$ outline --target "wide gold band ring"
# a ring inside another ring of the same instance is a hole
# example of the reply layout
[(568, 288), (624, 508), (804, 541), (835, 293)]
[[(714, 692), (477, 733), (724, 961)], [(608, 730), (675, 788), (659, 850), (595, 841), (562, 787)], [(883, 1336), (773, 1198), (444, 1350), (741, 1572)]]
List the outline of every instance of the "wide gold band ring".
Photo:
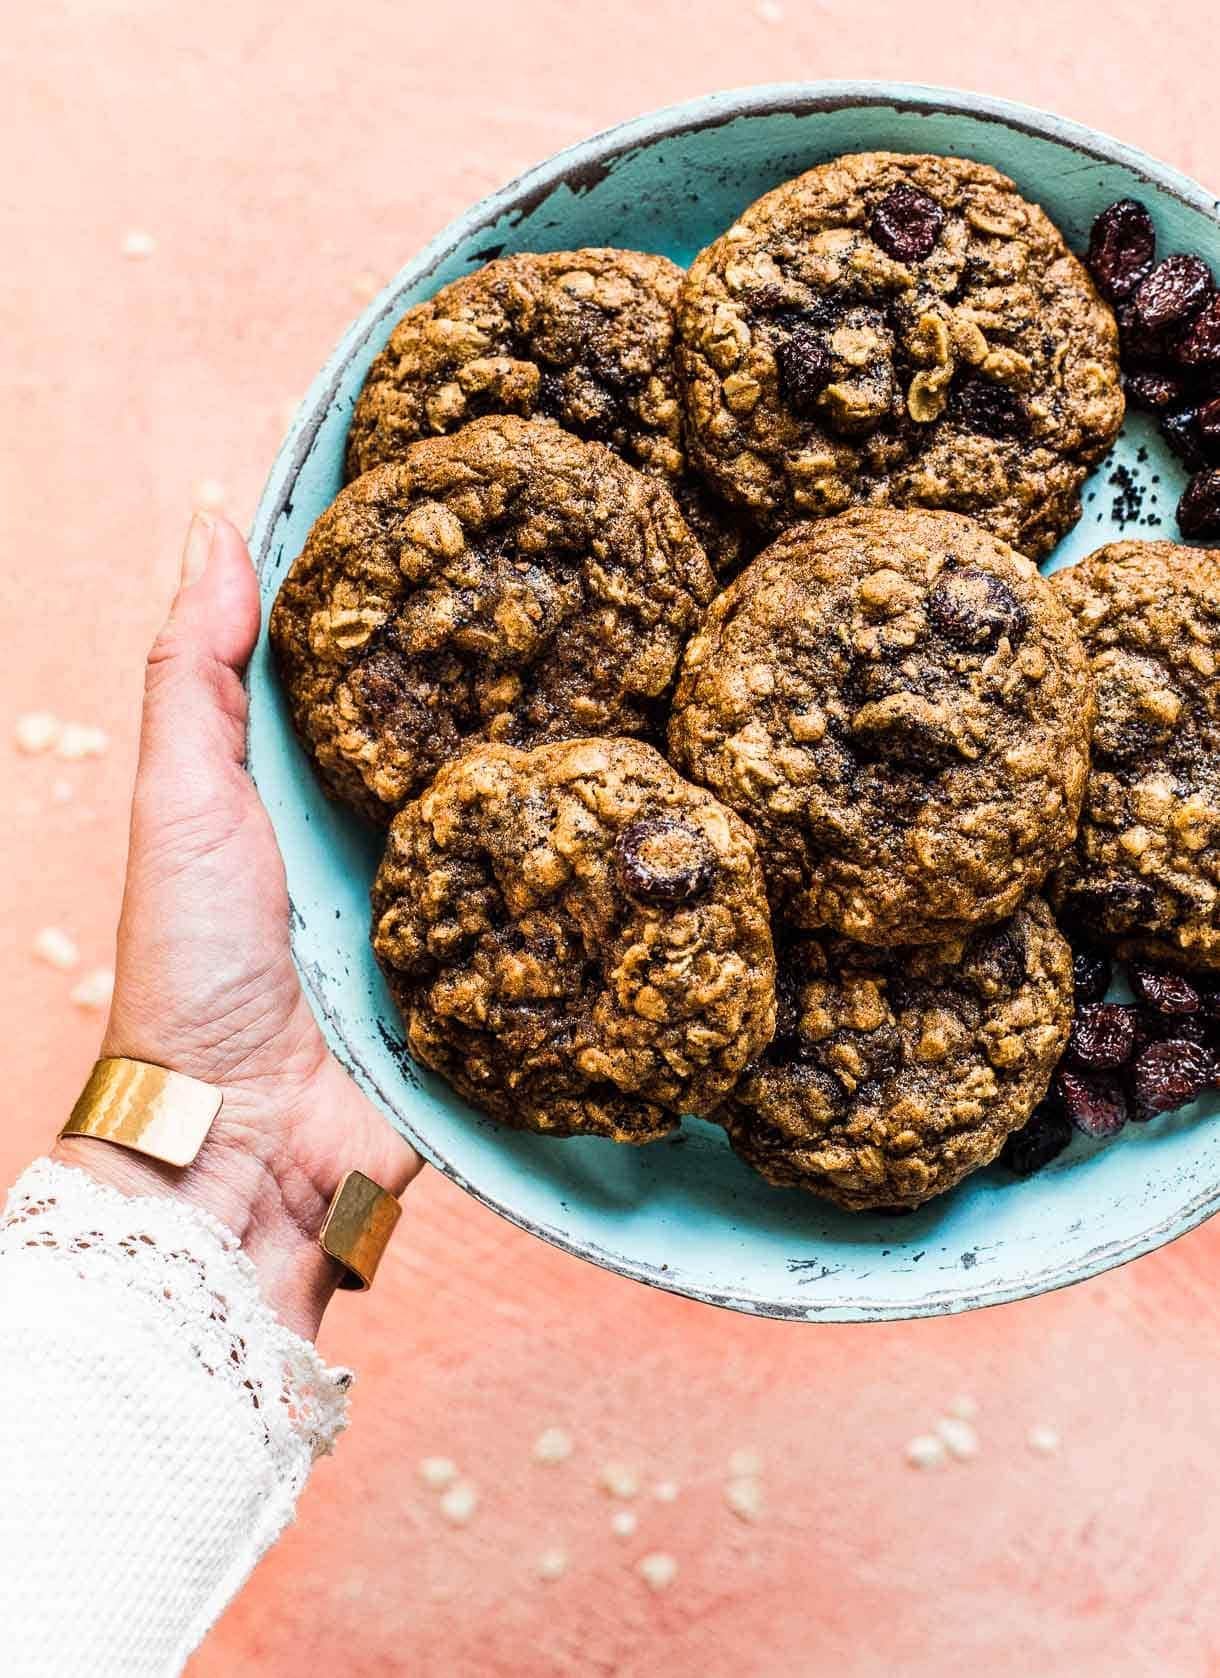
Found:
[(60, 1135), (85, 1135), (121, 1146), (171, 1165), (182, 1167), (192, 1163), (223, 1103), (223, 1094), (218, 1088), (159, 1066), (119, 1056), (98, 1060)]
[(322, 1250), (338, 1263), (344, 1272), (338, 1284), (342, 1288), (366, 1290), (370, 1287), (382, 1257), (401, 1214), (401, 1206), (396, 1198), (359, 1170), (349, 1170), (343, 1177), (332, 1199), (318, 1238)]

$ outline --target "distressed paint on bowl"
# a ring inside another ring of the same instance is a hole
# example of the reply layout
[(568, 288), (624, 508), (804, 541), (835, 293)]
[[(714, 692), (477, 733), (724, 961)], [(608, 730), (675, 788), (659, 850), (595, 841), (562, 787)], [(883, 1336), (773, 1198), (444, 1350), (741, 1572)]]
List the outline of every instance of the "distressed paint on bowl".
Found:
[[(736, 1160), (715, 1126), (690, 1120), (673, 1139), (639, 1150), (587, 1139), (559, 1143), (508, 1131), (470, 1111), (437, 1080), (402, 1061), (400, 1027), (367, 945), (367, 891), (377, 860), (376, 836), (323, 798), (294, 739), (262, 638), (250, 673), (250, 763), (284, 851), (293, 908), (294, 951), (310, 997), (336, 1052), (388, 1117), (432, 1163), (490, 1207), (565, 1250), (643, 1282), (748, 1312), (804, 1320), (881, 1320), (947, 1313), (1020, 1298), (1080, 1280), (1158, 1247), (1201, 1222), (1220, 1205), (1220, 1101), (1215, 1098), (1094, 1147), (1079, 1138), (1053, 1167), (1023, 1183), (994, 1167), (906, 1218), (851, 1217), (796, 1191), (773, 1191)], [(1135, 194), (1151, 206), (1163, 249), (1197, 249), (1220, 270), (1217, 200), (1188, 179), (1109, 138), (1033, 109), (940, 89), (874, 82), (765, 87), (719, 94), (633, 121), (561, 153), (466, 213), (408, 264), (353, 325), (309, 390), (267, 482), (252, 534), (265, 608), (315, 519), (338, 491), (347, 421), (367, 367), (405, 307), (502, 252), (610, 243), (660, 251), (684, 264), (760, 193), (812, 164), (846, 151), (877, 148), (969, 155), (997, 166), (1046, 209), (1078, 250), (1096, 213), (1116, 198)], [(1052, 569), (1119, 535), (1173, 538), (1182, 472), (1143, 418), (1131, 417), (1115, 452), (1087, 485), (1085, 516), (1050, 561)]]

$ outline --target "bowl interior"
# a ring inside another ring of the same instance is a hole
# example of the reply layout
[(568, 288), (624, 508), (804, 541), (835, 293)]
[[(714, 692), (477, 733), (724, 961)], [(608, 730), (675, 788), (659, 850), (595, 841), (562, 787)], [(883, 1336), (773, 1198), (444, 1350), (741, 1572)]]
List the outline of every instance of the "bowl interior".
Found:
[[(509, 1131), (473, 1113), (440, 1083), (404, 1060), (400, 1025), (368, 948), (368, 890), (379, 854), (375, 835), (324, 799), (293, 737), (262, 640), (251, 671), (250, 762), (280, 839), (288, 873), (297, 961), (333, 1047), (392, 1121), (436, 1165), (494, 1209), (567, 1250), (648, 1283), (747, 1311), (805, 1319), (864, 1320), (942, 1313), (1024, 1296), (1085, 1277), (1159, 1245), (1200, 1221), (1216, 1206), (1220, 1143), (1216, 1098), (1093, 1147), (1080, 1138), (1050, 1169), (1023, 1183), (992, 1167), (917, 1213), (903, 1217), (849, 1216), (797, 1191), (774, 1191), (737, 1161), (714, 1125), (691, 1120), (669, 1141), (635, 1150), (585, 1138), (560, 1143)], [(753, 199), (779, 181), (840, 152), (879, 148), (969, 155), (997, 166), (1046, 209), (1076, 249), (1083, 248), (1093, 216), (1114, 199), (1134, 194), (1151, 207), (1163, 249), (1197, 249), (1220, 270), (1220, 229), (1202, 189), (1117, 143), (1038, 113), (936, 90), (837, 85), (719, 95), (621, 128), (563, 154), (468, 213), (403, 270), (353, 327), (311, 389), (276, 462), (253, 534), (265, 608), (316, 518), (338, 492), (348, 417), (368, 366), (403, 309), (501, 252), (611, 244), (655, 250), (685, 264)], [(1132, 416), (1116, 449), (1087, 485), (1084, 517), (1049, 563), (1053, 569), (1120, 535), (1176, 538), (1174, 507), (1185, 478), (1144, 418)]]

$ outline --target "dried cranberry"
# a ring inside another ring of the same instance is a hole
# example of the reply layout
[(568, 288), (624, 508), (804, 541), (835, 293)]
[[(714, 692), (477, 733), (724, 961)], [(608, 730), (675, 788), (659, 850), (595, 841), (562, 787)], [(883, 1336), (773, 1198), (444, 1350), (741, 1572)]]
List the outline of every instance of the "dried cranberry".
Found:
[(907, 184), (900, 184), (889, 191), (876, 207), (870, 226), (872, 237), (890, 257), (905, 264), (925, 260), (934, 247), (944, 223), (944, 212), (932, 198), (920, 190)]
[(1197, 430), (1205, 451), (1213, 461), (1220, 455), (1220, 397), (1214, 397), (1199, 408), (1197, 415)]
[(1191, 479), (1178, 504), (1177, 516), (1181, 533), (1189, 538), (1214, 538), (1220, 536), (1220, 467), (1197, 472)]
[(1189, 367), (1212, 367), (1220, 365), (1220, 294), (1213, 294), (1203, 309), (1198, 313), (1190, 326), (1174, 347), (1175, 359)]
[(1093, 224), (1087, 258), (1088, 267), (1102, 292), (1112, 301), (1118, 301), (1130, 295), (1151, 270), (1155, 256), (1155, 231), (1149, 212), (1137, 200), (1125, 199), (1111, 205), (1097, 217)]
[(1085, 1135), (1095, 1138), (1112, 1136), (1122, 1129), (1128, 1118), (1127, 1098), (1121, 1084), (1113, 1073), (1082, 1073), (1061, 1068), (1055, 1082), (1056, 1094), (1072, 1124)]
[(981, 987), (985, 996), (1012, 994), (1024, 983), (1027, 974), (1028, 956), (1024, 941), (1015, 926), (1010, 925), (976, 935), (966, 959), (972, 977)]
[(975, 377), (964, 380), (953, 392), (952, 413), (959, 423), (969, 430), (997, 440), (1024, 436), (1028, 429), (1028, 413), (1020, 398), (1004, 386), (982, 378)]
[(1078, 1004), (1103, 1001), (1113, 976), (1110, 957), (1104, 952), (1088, 946), (1079, 946), (1073, 952), (1073, 974), (1075, 997)]
[(1151, 1043), (1140, 1052), (1132, 1066), (1132, 1084), (1140, 1116), (1176, 1110), (1198, 1097), (1211, 1083), (1216, 1071), (1215, 1057), (1209, 1049), (1186, 1039), (1168, 1039)]
[(1127, 373), (1124, 377), (1124, 384), (1131, 406), (1153, 412), (1160, 412), (1181, 404), (1186, 388), (1181, 377), (1172, 372), (1147, 369)]
[(1113, 1070), (1124, 1066), (1136, 1050), (1137, 1026), (1134, 1009), (1121, 1004), (1101, 1002), (1086, 1004), (1078, 1009), (1072, 1024), (1066, 1054), (1074, 1066), (1085, 1071)]
[(1115, 314), (1119, 329), (1121, 361), (1124, 367), (1138, 366), (1160, 368), (1167, 354), (1165, 342), (1162, 336), (1147, 330), (1131, 301), (1116, 305)]
[(1027, 612), (1006, 583), (990, 572), (973, 567), (945, 571), (930, 594), (927, 605), (928, 616), (939, 630), (956, 645), (972, 648), (992, 647), (1004, 636), (1015, 643), (1027, 628)]
[(1000, 1155), (1000, 1162), (1018, 1176), (1028, 1177), (1046, 1166), (1068, 1146), (1072, 1135), (1071, 1123), (1059, 1104), (1053, 1100), (1046, 1100), (1038, 1106), (1025, 1126), (1007, 1137)]
[(1197, 989), (1190, 980), (1180, 974), (1163, 970), (1141, 962), (1133, 961), (1128, 964), (1128, 977), (1132, 988), (1138, 998), (1154, 1011), (1169, 1015), (1190, 1015), (1200, 1010), (1200, 997)]
[(1179, 253), (1164, 258), (1140, 284), (1133, 297), (1134, 308), (1142, 324), (1150, 331), (1159, 333), (1181, 325), (1198, 313), (1214, 289), (1211, 271), (1202, 259), (1192, 254)]
[(1198, 411), (1193, 405), (1163, 413), (1160, 422), (1160, 432), (1171, 449), (1189, 470), (1196, 471), (1207, 464), (1198, 427)]
[(1171, 1038), (1182, 1038), (1199, 1044), (1212, 1045), (1216, 1034), (1216, 1025), (1201, 1014), (1175, 1016), (1159, 1014), (1151, 1010), (1142, 1012), (1139, 1017), (1139, 1045), (1136, 1052), (1152, 1040)]
[(706, 893), (715, 876), (716, 862), (707, 838), (699, 828), (669, 816), (643, 818), (626, 828), (618, 837), (616, 848), (617, 875), (622, 888), (629, 896), (647, 902), (676, 905)]
[(808, 325), (798, 325), (790, 330), (776, 347), (776, 360), (781, 394), (790, 407), (801, 413), (808, 413), (831, 379), (833, 368), (832, 354), (823, 337)]

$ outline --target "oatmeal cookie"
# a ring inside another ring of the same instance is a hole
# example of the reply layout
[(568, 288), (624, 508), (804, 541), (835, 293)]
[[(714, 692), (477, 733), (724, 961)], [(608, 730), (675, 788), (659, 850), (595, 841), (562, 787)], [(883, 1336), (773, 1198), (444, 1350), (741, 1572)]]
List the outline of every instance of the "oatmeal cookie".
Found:
[(1022, 1128), (1045, 1091), (1072, 1022), (1071, 954), (1042, 899), (1033, 898), (1006, 922), (941, 944), (881, 951), (825, 935), (800, 938), (779, 953), (777, 1034), (760, 1063), (746, 1074), (720, 1116), (739, 1155), (776, 1186), (805, 1188), (851, 1211), (917, 1206), (995, 1158), (1008, 1134)]
[(786, 531), (719, 596), (687, 648), (669, 726), (670, 753), (680, 768), (715, 793), (755, 827), (775, 903), (800, 927), (832, 929), (870, 944), (931, 942), (1008, 915), (1037, 887), (1073, 840), (1084, 787), (1095, 706), (1087, 659), (1071, 618), (1033, 564), (969, 519), (947, 512), (858, 510)]
[(1076, 622), (1092, 664), (1099, 708), (1092, 763), (1076, 847), (1052, 882), (1051, 898), (1064, 917), (1126, 954), (1212, 971), (1220, 970), (1220, 591), (1220, 553), (1159, 542), (1124, 541), (1106, 547), (1052, 576), (1051, 585)]
[(715, 588), (707, 562), (667, 490), (600, 445), (582, 442), (551, 423), (501, 417), (473, 421), (455, 435), (414, 443), (400, 462), (375, 469), (349, 485), (317, 522), (281, 588), (271, 616), (270, 635), (297, 728), (330, 792), (382, 822), (474, 737), (521, 744), (590, 733), (635, 735), (654, 732), (684, 644)]
[(715, 1107), (771, 1038), (775, 1014), (774, 965), (763, 881), (749, 828), (707, 793), (684, 782), (656, 751), (639, 741), (586, 738), (523, 751), (496, 744), (480, 745), (441, 771), (430, 788), (395, 817), (373, 891), (373, 946), (406, 1023), (410, 1051), (475, 1105), (508, 1125), (558, 1136), (587, 1134), (643, 1143), (668, 1133), (682, 1113), (704, 1113)]
[(370, 368), (350, 424), (346, 461), (348, 479), (400, 457), (409, 445), (423, 437), (450, 433), (473, 418), (495, 413), (550, 419), (585, 439), (603, 443), (636, 467), (667, 483), (718, 571), (729, 571), (746, 557), (742, 520), (688, 470), (675, 361), (675, 312), (682, 271), (663, 256), (627, 250), (599, 248), (505, 256), (445, 286), (434, 297), (409, 309)]
[(1025, 554), (1043, 557), (1080, 516), (1080, 483), (1118, 434), (1123, 414), (1114, 317), (1048, 217), (994, 169), (966, 159), (867, 153), (845, 156), (811, 170), (760, 198), (693, 263), (679, 308), (680, 358), (692, 460), (722, 492), (768, 530), (858, 504), (941, 508), (969, 513)]

